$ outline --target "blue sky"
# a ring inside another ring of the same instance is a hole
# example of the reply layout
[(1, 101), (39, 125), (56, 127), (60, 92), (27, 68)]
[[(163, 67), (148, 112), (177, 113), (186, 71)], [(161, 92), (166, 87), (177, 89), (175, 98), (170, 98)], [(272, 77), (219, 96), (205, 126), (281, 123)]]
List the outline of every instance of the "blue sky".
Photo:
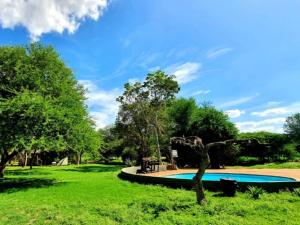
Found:
[(123, 83), (130, 81), (142, 80), (149, 71), (161, 69), (171, 74), (175, 74), (181, 86), (179, 96), (195, 98), (199, 104), (204, 101), (209, 101), (219, 109), (225, 111), (242, 131), (251, 131), (264, 130), (283, 133), (282, 126), (286, 117), (300, 111), (300, 93), (299, 89), (300, 79), (300, 1), (254, 0), (235, 1), (197, 0), (113, 0), (109, 2), (105, 0), (82, 0), (72, 1), (47, 0), (41, 1), (4, 0), (0, 2), (0, 45), (26, 44), (38, 40), (45, 44), (53, 45), (66, 63), (74, 72), (78, 80), (88, 88), (87, 101), (91, 114), (100, 128), (113, 122), (118, 108), (115, 98), (122, 93)]

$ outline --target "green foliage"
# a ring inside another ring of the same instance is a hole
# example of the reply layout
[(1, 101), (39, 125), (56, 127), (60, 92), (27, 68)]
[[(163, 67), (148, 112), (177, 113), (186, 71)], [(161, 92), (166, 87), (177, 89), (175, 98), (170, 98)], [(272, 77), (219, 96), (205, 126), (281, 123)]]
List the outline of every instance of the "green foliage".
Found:
[(298, 153), (297, 150), (297, 145), (294, 143), (287, 143), (289, 144), (285, 144), (279, 153), (284, 159), (289, 159), (289, 160), (291, 159), (292, 160), (300, 157), (299, 151)]
[(263, 131), (259, 131), (261, 132), (242, 133), (241, 132), (238, 136), (239, 139), (256, 139), (263, 143), (275, 143), (278, 145), (282, 145), (289, 142), (290, 140), (288, 136), (284, 134), (267, 132)]
[(290, 138), (285, 134), (274, 133), (268, 132), (253, 132), (251, 133), (240, 133), (238, 136), (239, 139), (256, 139), (262, 143), (270, 144), (270, 148), (264, 148), (260, 149), (256, 146), (241, 146), (240, 156), (260, 157), (260, 160), (265, 160), (266, 157), (270, 161), (284, 161), (288, 160), (293, 159), (297, 156), (296, 148), (294, 144), (292, 144)]
[(123, 140), (119, 135), (116, 129), (116, 127), (105, 127), (107, 128), (100, 129), (98, 130), (99, 136), (101, 136), (103, 142), (99, 150), (100, 150), (101, 158), (106, 162), (112, 161), (110, 160), (115, 157), (120, 157), (124, 148), (123, 144)]
[(183, 98), (179, 98), (179, 99), (174, 100), (170, 105), (167, 110), (168, 117), (170, 125), (171, 135), (174, 136), (189, 136), (191, 131), (192, 117), (195, 112), (196, 112), (198, 107), (196, 103), (195, 99), (191, 98), (187, 99)]
[(253, 186), (249, 186), (248, 188), (248, 192), (250, 196), (254, 199), (258, 199), (262, 196), (261, 195), (265, 193), (265, 192), (262, 188)]
[(293, 190), (293, 194), (296, 196), (300, 197), (300, 188), (297, 188)]
[(67, 140), (68, 144), (68, 150), (76, 155), (76, 160), (77, 164), (81, 164), (81, 158), (84, 153), (87, 153), (94, 158), (99, 158), (99, 147), (101, 144), (101, 138), (95, 129), (93, 123), (90, 119), (85, 119), (84, 117), (84, 119), (77, 121), (77, 123), (72, 126), (68, 132)]
[(116, 122), (116, 126), (120, 134), (124, 136), (124, 145), (134, 149), (139, 153), (139, 161), (142, 157), (149, 156), (153, 153), (152, 142), (156, 143), (156, 150), (159, 161), (161, 157), (160, 148), (160, 143), (165, 131), (165, 125), (164, 112), (166, 107), (171, 100), (175, 98), (175, 94), (179, 91), (179, 86), (172, 75), (168, 75), (161, 71), (157, 71), (147, 75), (146, 79), (143, 83), (137, 82), (133, 84), (127, 83), (124, 85), (125, 90), (122, 96), (117, 99), (121, 104)]
[(230, 121), (227, 115), (221, 111), (219, 111), (214, 107), (208, 104), (204, 104), (203, 106), (198, 108), (193, 115), (191, 125), (190, 131), (191, 135), (194, 135), (202, 138), (204, 143), (208, 143), (225, 140), (232, 139), (236, 137), (238, 133), (238, 131), (234, 124)]
[(0, 47), (0, 140), (0, 173), (4, 169), (6, 162), (12, 159), (15, 155), (24, 150), (30, 151), (35, 150), (47, 151), (50, 150), (60, 150), (83, 151), (83, 149), (94, 149), (98, 142), (96, 139), (84, 102), (84, 90), (77, 82), (71, 70), (65, 66), (64, 62), (59, 57), (52, 47), (45, 47), (39, 44), (33, 44), (26, 47)]
[(121, 155), (122, 159), (125, 164), (129, 166), (133, 166), (136, 165), (136, 161), (138, 160), (138, 154), (134, 148), (126, 147), (125, 147)]
[[(201, 138), (204, 144), (236, 138), (238, 131), (234, 125), (229, 119), (227, 115), (221, 111), (219, 111), (214, 107), (206, 103), (205, 103), (200, 107), (198, 106), (193, 98), (187, 99), (182, 98), (174, 101), (172, 103), (168, 108), (167, 113), (169, 118), (168, 120), (170, 124), (169, 130), (170, 136), (197, 136)], [(211, 161), (211, 166), (214, 168), (219, 168), (221, 164), (228, 163), (232, 164), (235, 158), (234, 157), (238, 152), (239, 150), (237, 146), (232, 146), (225, 148), (213, 148), (209, 153)]]
[(299, 144), (300, 144), (300, 113), (297, 113), (287, 118), (286, 123), (284, 125), (285, 131), (293, 140)]
[(272, 163), (260, 164), (249, 166), (241, 166), (227, 167), (230, 168), (245, 168), (262, 169), (300, 169), (300, 163), (298, 162), (275, 162), (277, 163)]

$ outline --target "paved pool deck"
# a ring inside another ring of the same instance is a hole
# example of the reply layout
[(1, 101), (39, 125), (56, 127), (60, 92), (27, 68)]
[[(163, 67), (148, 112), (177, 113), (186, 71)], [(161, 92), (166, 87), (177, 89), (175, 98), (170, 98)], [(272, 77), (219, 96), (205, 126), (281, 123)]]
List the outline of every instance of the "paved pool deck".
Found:
[[(300, 181), (300, 169), (207, 169), (206, 172), (213, 173), (234, 173), (241, 174), (239, 173), (246, 174), (267, 175), (288, 177), (296, 179), (298, 181)], [(163, 177), (168, 175), (184, 173), (196, 173), (197, 169), (179, 169), (175, 170), (166, 170), (158, 172), (143, 174), (144, 176)]]

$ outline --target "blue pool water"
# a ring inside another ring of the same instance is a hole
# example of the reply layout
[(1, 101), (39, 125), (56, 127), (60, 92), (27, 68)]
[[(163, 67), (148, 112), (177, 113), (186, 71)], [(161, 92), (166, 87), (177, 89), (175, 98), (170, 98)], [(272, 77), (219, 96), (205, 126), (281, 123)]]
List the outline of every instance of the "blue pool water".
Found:
[[(291, 182), (296, 180), (292, 178), (274, 176), (261, 175), (243, 174), (221, 173), (220, 173), (205, 173), (202, 179), (204, 181), (218, 181), (223, 178), (236, 180), (238, 182)], [(184, 174), (178, 174), (166, 176), (167, 178), (182, 179), (186, 179), (191, 180), (196, 175), (193, 173), (186, 173)]]

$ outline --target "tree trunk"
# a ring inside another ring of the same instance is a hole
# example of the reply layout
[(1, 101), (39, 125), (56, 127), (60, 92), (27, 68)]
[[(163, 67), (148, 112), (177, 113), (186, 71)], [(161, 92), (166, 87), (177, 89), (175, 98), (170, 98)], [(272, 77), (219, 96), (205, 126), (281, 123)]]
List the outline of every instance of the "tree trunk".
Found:
[(155, 128), (156, 139), (157, 145), (157, 153), (159, 164), (162, 164), (161, 157), (160, 145), (159, 140), (157, 128)]
[(4, 163), (4, 165), (0, 165), (0, 178), (3, 178), (4, 177), (5, 165)]
[(36, 152), (36, 151), (35, 149), (32, 155), (31, 153), (30, 163), (29, 161), (30, 165), (30, 169), (34, 168), (33, 167), (33, 162)]
[(18, 153), (14, 151), (9, 155), (7, 151), (6, 150), (2, 156), (1, 155), (0, 168), (0, 178), (3, 178), (4, 177), (4, 173), (7, 162), (8, 162), (14, 158), (17, 154)]
[(162, 164), (161, 157), (160, 145), (159, 140), (158, 126), (157, 123), (158, 125), (157, 118), (157, 113), (155, 116), (155, 131), (157, 146), (157, 152), (159, 164)]
[(202, 180), (202, 178), (208, 165), (209, 165), (209, 158), (208, 153), (207, 155), (200, 164), (199, 168), (194, 178), (195, 180), (196, 196), (198, 205), (199, 204), (205, 204), (206, 202), (203, 185)]
[(81, 157), (80, 153), (77, 153), (76, 162), (77, 165), (80, 165), (81, 161)]
[(27, 152), (25, 152), (25, 154), (24, 167), (26, 167), (27, 166), (28, 156)]
[(19, 153), (20, 160), (19, 161), (22, 167), (25, 167), (27, 164), (27, 160), (28, 156), (26, 151), (23, 152), (25, 153)]

